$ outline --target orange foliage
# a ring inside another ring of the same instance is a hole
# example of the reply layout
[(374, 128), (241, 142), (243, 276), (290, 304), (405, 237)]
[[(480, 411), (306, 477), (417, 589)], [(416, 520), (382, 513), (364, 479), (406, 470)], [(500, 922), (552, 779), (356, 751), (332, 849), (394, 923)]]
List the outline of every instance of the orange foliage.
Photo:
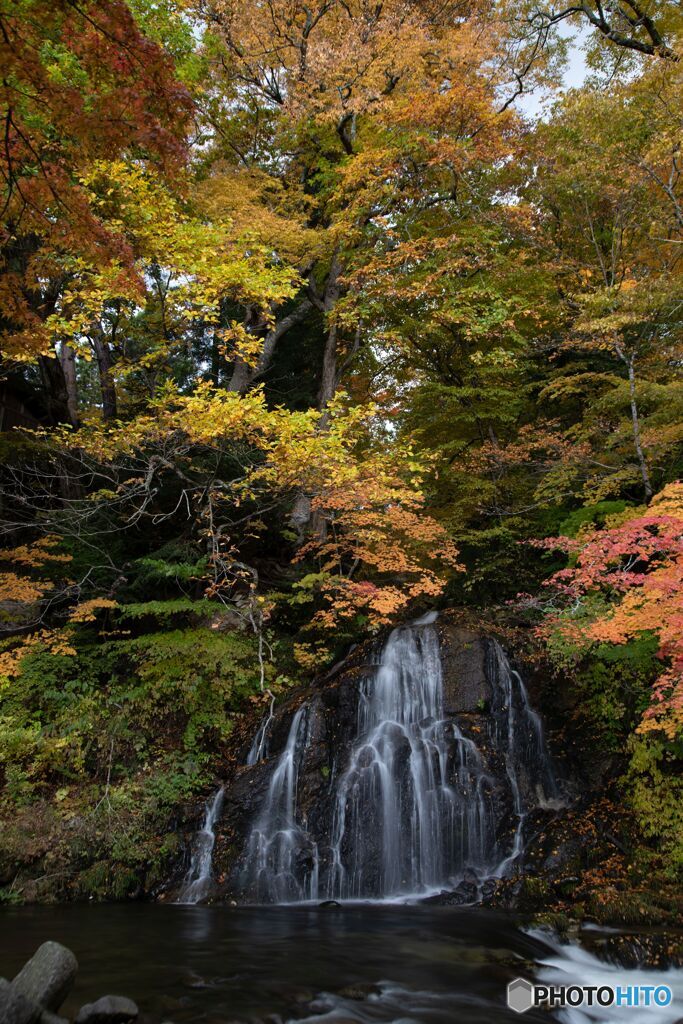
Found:
[(0, 60), (4, 71), (0, 88), (4, 122), (0, 169), (4, 187), (4, 216), (1, 243), (0, 305), (5, 323), (0, 336), (5, 353), (16, 359), (32, 359), (49, 351), (49, 338), (42, 325), (58, 303), (54, 283), (68, 275), (63, 259), (79, 257), (124, 276), (132, 263), (132, 250), (121, 232), (103, 222), (82, 177), (95, 160), (133, 153), (139, 162), (156, 166), (164, 174), (175, 175), (185, 162), (184, 134), (190, 110), (188, 95), (175, 78), (171, 59), (141, 32), (126, 4), (115, 0), (86, 0), (82, 5), (61, 0), (25, 0), (20, 4), (3, 6)]
[(549, 582), (564, 598), (580, 606), (583, 599), (592, 594), (600, 594), (607, 603), (607, 610), (596, 615), (587, 627), (580, 628), (567, 616), (551, 616), (544, 625), (544, 632), (557, 629), (570, 644), (584, 637), (600, 642), (623, 644), (645, 632), (651, 632), (659, 638), (659, 657), (666, 667), (655, 683), (650, 704), (639, 727), (640, 731), (661, 731), (671, 740), (683, 731), (683, 482), (667, 485), (655, 498), (647, 510), (634, 510), (615, 518), (606, 528), (582, 534), (578, 542), (569, 542), (577, 552), (575, 564), (555, 574)]

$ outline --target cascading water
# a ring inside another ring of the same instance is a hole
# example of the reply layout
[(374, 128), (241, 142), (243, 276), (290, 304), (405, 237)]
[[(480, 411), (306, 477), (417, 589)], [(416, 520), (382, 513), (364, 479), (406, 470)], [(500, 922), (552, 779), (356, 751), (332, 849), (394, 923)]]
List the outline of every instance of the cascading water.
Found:
[(510, 783), (514, 812), (517, 820), (511, 850), (500, 862), (494, 873), (501, 878), (523, 852), (525, 821), (530, 810), (536, 807), (558, 807), (562, 804), (556, 779), (545, 741), (541, 719), (530, 705), (527, 692), (520, 675), (512, 667), (500, 644), (495, 640), (490, 643), (488, 674), (492, 681), (494, 697), (491, 710), (494, 721), (498, 749), (503, 753), (506, 773)]
[[(455, 819), (455, 853), (453, 864), (459, 875), (466, 866), (489, 874), (489, 867), (494, 856), (495, 844), (494, 811), (491, 799), (491, 779), (486, 771), (480, 751), (474, 741), (465, 737), (455, 723), (450, 723), (453, 731), (455, 768), (454, 777), (454, 786), (458, 795), (458, 814)], [(437, 888), (444, 889), (443, 878)], [(458, 881), (452, 877), (452, 868), (450, 881)]]
[[(357, 740), (348, 767), (338, 781), (332, 836), (332, 864), (326, 893), (331, 898), (366, 898), (422, 893), (449, 885), (469, 862), (482, 863), (490, 852), (492, 835), (484, 772), (478, 750), (454, 725), (444, 720), (442, 675), (438, 637), (429, 620), (414, 626), (397, 629), (390, 635), (374, 678), (368, 681), (360, 693)], [(455, 757), (455, 771), (450, 771)]]
[(223, 802), (224, 791), (222, 785), (216, 792), (211, 800), (206, 803), (204, 820), (201, 828), (194, 837), (192, 854), (190, 866), (184, 880), (177, 901), (184, 904), (196, 904), (207, 895), (210, 886), (212, 875), (212, 855), (215, 842), (215, 824), (220, 814)]
[[(314, 825), (306, 819), (298, 793), (300, 772), (309, 755), (312, 706), (304, 703), (293, 715), (285, 748), (275, 761), (269, 784), (247, 841), (239, 881), (241, 890), (260, 902), (286, 902), (319, 899), (386, 899), (416, 896), (454, 888), (465, 879), (481, 881), (504, 875), (523, 851), (525, 818), (533, 808), (555, 806), (560, 799), (539, 716), (532, 710), (522, 681), (498, 643), (488, 640), (486, 674), (491, 696), (487, 715), (479, 714), (484, 727), (445, 714), (440, 644), (433, 615), (392, 631), (374, 671), (359, 682), (355, 740), (335, 751), (334, 767), (323, 787)], [(273, 717), (272, 707), (253, 743), (248, 762), (255, 765), (265, 756), (267, 737)]]
[(269, 730), (273, 720), (274, 715), (275, 697), (271, 693), (271, 698), (268, 712), (264, 717), (255, 735), (254, 740), (247, 756), (246, 762), (247, 766), (253, 766), (268, 756), (268, 750)]
[(317, 847), (297, 819), (297, 792), (298, 770), (301, 753), (308, 741), (308, 710), (305, 705), (300, 707), (293, 717), (286, 745), (273, 772), (264, 804), (250, 835), (243, 881), (252, 886), (259, 900), (281, 903), (316, 898), (318, 887), (318, 862)]

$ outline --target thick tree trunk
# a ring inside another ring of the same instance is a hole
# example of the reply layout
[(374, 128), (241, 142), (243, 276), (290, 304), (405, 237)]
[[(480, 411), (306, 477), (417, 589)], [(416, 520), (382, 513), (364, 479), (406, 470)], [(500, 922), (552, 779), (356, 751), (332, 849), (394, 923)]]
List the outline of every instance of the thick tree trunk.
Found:
[(67, 407), (70, 421), (73, 425), (78, 425), (79, 418), (78, 411), (78, 393), (76, 369), (76, 358), (74, 349), (65, 342), (61, 342), (59, 356), (64, 377)]
[(116, 388), (112, 374), (113, 364), (112, 352), (102, 332), (96, 330), (92, 335), (92, 339), (98, 366), (100, 387), (102, 400), (102, 414), (104, 420), (116, 418), (118, 410)]
[(236, 392), (240, 394), (244, 394), (248, 391), (251, 384), (255, 377), (255, 373), (254, 368), (249, 366), (242, 358), (238, 357), (235, 360), (231, 377), (228, 387), (229, 391)]
[(38, 361), (46, 412), (50, 425), (72, 422), (69, 407), (66, 383), (61, 361), (56, 356), (40, 356)]
[(324, 351), (321, 381), (318, 396), (318, 408), (324, 412), (335, 393), (338, 384), (337, 361), (337, 326), (334, 324), (329, 327)]
[[(276, 323), (274, 327), (265, 334), (263, 344), (259, 358), (255, 366), (251, 366), (238, 356), (235, 360), (228, 390), (244, 394), (265, 373), (272, 361), (278, 342), (290, 329), (304, 320), (313, 307), (312, 302), (305, 298), (293, 312)], [(260, 329), (257, 321), (247, 327), (256, 333)]]
[(218, 386), (220, 382), (222, 361), (218, 338), (215, 330), (212, 337), (211, 354), (210, 377), (211, 381), (214, 386)]
[[(328, 326), (323, 357), (322, 373), (317, 402), (319, 409), (322, 413), (317, 430), (323, 431), (327, 430), (329, 419), (327, 408), (336, 391), (339, 382), (338, 361), (338, 325), (332, 321)], [(301, 491), (296, 497), (290, 518), (290, 526), (297, 530), (298, 539), (301, 544), (309, 531), (322, 539), (326, 536), (327, 526), (322, 516), (312, 509), (310, 497)], [(340, 293), (339, 277), (342, 270), (336, 253), (333, 258), (322, 298), (316, 295), (314, 299), (316, 306), (328, 317), (333, 311), (338, 301)]]
[[(69, 423), (73, 426), (78, 426), (77, 394), (75, 388), (75, 359), (72, 349), (65, 359), (61, 350), (58, 357), (39, 356), (39, 368), (45, 396), (50, 425)], [(58, 457), (56, 461), (57, 471), (57, 483), (60, 496), (67, 502), (83, 498), (83, 487), (79, 478), (71, 473), (69, 469), (68, 458)], [(70, 390), (67, 384), (65, 369), (65, 362), (68, 373), (74, 372)]]
[[(323, 356), (323, 362), (321, 380), (318, 396), (318, 408), (324, 412), (335, 393), (338, 383), (337, 351), (338, 331), (337, 326), (334, 322), (328, 324), (328, 331)], [(341, 268), (336, 254), (332, 262), (320, 308), (327, 318), (332, 313), (338, 301), (340, 293), (339, 278)], [(323, 427), (327, 417), (323, 417), (324, 423), (320, 422)]]

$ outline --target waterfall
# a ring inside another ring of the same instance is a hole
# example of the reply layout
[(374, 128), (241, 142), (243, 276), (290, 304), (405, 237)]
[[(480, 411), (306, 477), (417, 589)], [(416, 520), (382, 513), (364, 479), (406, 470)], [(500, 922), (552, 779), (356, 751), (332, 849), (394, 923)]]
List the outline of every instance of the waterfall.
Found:
[(476, 745), (444, 718), (442, 674), (438, 636), (429, 620), (395, 630), (388, 639), (374, 678), (367, 682), (360, 693), (357, 736), (348, 767), (338, 781), (331, 842), (332, 862), (327, 891), (329, 898), (365, 898), (422, 894), (454, 883), (456, 875), (473, 862), (480, 866), (491, 849), (490, 811), (485, 774)]
[[(458, 795), (458, 815), (455, 821), (455, 849), (452, 863), (462, 875), (463, 869), (470, 868), (481, 874), (489, 874), (495, 848), (495, 834), (494, 811), (491, 799), (492, 780), (485, 768), (481, 754), (476, 744), (464, 736), (456, 724), (452, 722), (453, 737), (455, 748), (455, 788)], [(444, 887), (442, 878), (438, 888)], [(451, 877), (449, 881), (453, 882), (458, 880)]]
[(286, 744), (273, 772), (262, 809), (250, 834), (243, 880), (246, 885), (253, 885), (258, 900), (279, 903), (299, 901), (316, 897), (318, 889), (318, 861), (317, 846), (309, 837), (304, 827), (297, 822), (297, 794), (298, 768), (302, 751), (308, 743), (308, 710), (305, 705), (300, 707), (293, 717)]
[(202, 826), (195, 836), (193, 842), (193, 848), (190, 866), (183, 882), (178, 898), (178, 903), (189, 904), (196, 904), (207, 895), (212, 877), (212, 856), (215, 839), (214, 827), (222, 809), (224, 791), (222, 785), (205, 805), (205, 814)]
[(247, 766), (253, 766), (268, 756), (268, 748), (269, 730), (274, 716), (275, 696), (271, 694), (271, 698), (268, 712), (264, 717), (255, 735), (254, 740), (247, 756), (246, 762)]
[(489, 676), (492, 680), (494, 696), (492, 707), (498, 749), (503, 753), (505, 769), (510, 785), (516, 822), (512, 848), (500, 861), (495, 873), (500, 878), (523, 852), (525, 821), (530, 810), (536, 807), (549, 808), (563, 806), (545, 741), (541, 719), (531, 707), (526, 689), (519, 673), (514, 670), (500, 644), (493, 640), (489, 650)]
[[(355, 736), (334, 750), (334, 769), (321, 780), (321, 768), (315, 769), (316, 800), (300, 798), (300, 778), (311, 779), (311, 742), (312, 703), (303, 703), (293, 715), (284, 749), (273, 761), (272, 772), (243, 853), (239, 881), (241, 890), (260, 902), (289, 902), (322, 899), (383, 899), (417, 897), (505, 875), (523, 852), (525, 822), (532, 809), (559, 805), (559, 793), (538, 714), (531, 708), (525, 686), (497, 641), (486, 641), (485, 679), (491, 696), (486, 707), (460, 716), (446, 715), (439, 635), (432, 614), (391, 632), (375, 668), (358, 682)], [(272, 703), (253, 742), (247, 763), (255, 765), (264, 759), (274, 713)]]

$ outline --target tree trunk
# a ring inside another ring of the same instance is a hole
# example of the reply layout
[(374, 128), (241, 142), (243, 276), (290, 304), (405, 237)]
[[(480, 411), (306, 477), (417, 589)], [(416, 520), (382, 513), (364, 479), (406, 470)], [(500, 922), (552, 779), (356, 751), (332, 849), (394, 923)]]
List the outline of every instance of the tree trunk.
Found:
[(221, 372), (221, 356), (217, 334), (215, 329), (212, 336), (211, 353), (210, 376), (211, 381), (214, 386), (218, 386), (220, 382)]
[[(39, 356), (39, 368), (45, 394), (50, 425), (69, 423), (74, 427), (78, 426), (77, 410), (77, 394), (75, 388), (75, 357), (71, 347), (62, 345), (59, 357)], [(68, 457), (58, 456), (56, 460), (57, 471), (56, 475), (59, 494), (66, 501), (78, 500), (83, 497), (84, 492), (81, 480), (69, 471)], [(67, 372), (73, 373), (73, 379), (69, 388), (66, 377), (65, 363)], [(64, 347), (69, 348), (70, 352), (65, 357), (63, 351)]]
[(233, 370), (228, 387), (229, 391), (245, 394), (248, 390), (255, 376), (254, 368), (250, 367), (239, 355), (234, 361)]
[(335, 393), (338, 384), (337, 363), (337, 324), (332, 324), (328, 330), (324, 352), (321, 381), (318, 396), (318, 408), (324, 412)]
[(646, 498), (649, 503), (653, 495), (653, 489), (651, 483), (647, 462), (644, 455), (641, 440), (639, 417), (638, 409), (636, 400), (634, 362), (632, 357), (628, 363), (629, 386), (631, 411), (633, 427), (634, 441)]
[(95, 330), (92, 335), (92, 340), (98, 366), (100, 386), (102, 401), (102, 413), (104, 421), (117, 417), (117, 398), (115, 382), (112, 375), (113, 361), (111, 349), (101, 330)]
[(617, 345), (617, 353), (626, 366), (628, 373), (631, 415), (633, 428), (634, 443), (646, 499), (649, 502), (653, 495), (653, 491), (647, 462), (642, 447), (639, 415), (636, 397), (635, 374), (635, 354), (631, 353), (627, 356), (621, 347)]
[[(304, 320), (313, 307), (310, 300), (304, 299), (293, 312), (278, 322), (265, 334), (263, 344), (259, 358), (255, 366), (251, 366), (238, 356), (235, 359), (231, 379), (228, 386), (228, 390), (244, 394), (266, 371), (270, 365), (277, 345), (281, 338), (294, 326)], [(251, 324), (251, 329), (255, 332), (261, 329), (257, 321)]]
[[(328, 327), (328, 331), (323, 356), (322, 376), (318, 396), (318, 408), (324, 412), (335, 393), (338, 383), (337, 360), (337, 347), (338, 331), (336, 323), (330, 323)], [(322, 311), (328, 317), (333, 311), (338, 301), (340, 293), (339, 278), (341, 268), (336, 254), (333, 259), (325, 289), (322, 304)], [(324, 416), (321, 422), (321, 429), (326, 423), (328, 417)]]
[[(321, 380), (317, 399), (318, 409), (323, 413), (317, 426), (318, 431), (326, 431), (330, 419), (327, 408), (336, 391), (339, 380), (337, 357), (337, 348), (338, 332), (337, 323), (329, 324), (324, 348)], [(291, 527), (297, 530), (299, 544), (303, 543), (308, 530), (323, 540), (327, 531), (327, 525), (323, 517), (316, 511), (312, 510), (310, 497), (301, 491), (295, 499), (289, 522)], [(338, 301), (340, 293), (339, 278), (341, 269), (337, 254), (333, 258), (322, 298), (316, 296), (315, 304), (327, 317), (333, 311)]]
[(62, 342), (60, 346), (60, 351), (59, 356), (62, 368), (65, 383), (67, 407), (70, 421), (74, 426), (78, 425), (79, 418), (78, 411), (78, 394), (75, 351), (68, 343)]
[(61, 361), (55, 356), (40, 356), (38, 362), (47, 416), (50, 425), (54, 426), (59, 424), (72, 422), (69, 407), (65, 377)]

